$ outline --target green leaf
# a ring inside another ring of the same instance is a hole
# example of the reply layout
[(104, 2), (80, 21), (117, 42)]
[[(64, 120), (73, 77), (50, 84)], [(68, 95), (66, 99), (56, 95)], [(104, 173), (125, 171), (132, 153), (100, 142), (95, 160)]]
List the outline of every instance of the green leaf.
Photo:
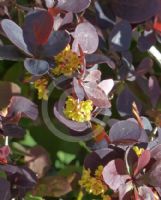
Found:
[(25, 200), (45, 200), (41, 197), (35, 196), (30, 195), (32, 194), (27, 194), (25, 198)]

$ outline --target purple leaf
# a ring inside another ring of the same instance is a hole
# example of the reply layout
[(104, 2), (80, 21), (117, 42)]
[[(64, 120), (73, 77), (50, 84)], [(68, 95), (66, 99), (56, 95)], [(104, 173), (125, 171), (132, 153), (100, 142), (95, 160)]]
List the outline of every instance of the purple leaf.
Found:
[(90, 169), (92, 172), (96, 172), (95, 171), (101, 163), (101, 159), (99, 155), (95, 152), (91, 152), (88, 156), (87, 155), (84, 161), (84, 165), (86, 169)]
[(151, 151), (151, 157), (155, 159), (156, 160), (161, 160), (161, 144), (158, 144), (158, 145), (152, 148)]
[(11, 198), (11, 194), (10, 190), (11, 190), (10, 186), (10, 182), (3, 178), (0, 178), (0, 200), (10, 200)]
[(41, 46), (47, 43), (49, 36), (52, 30), (54, 21), (53, 20), (53, 16), (48, 12), (44, 10), (40, 10), (29, 14), (26, 16), (23, 28), (23, 35), (25, 42), (28, 46), (29, 50), (34, 54), (32, 55), (39, 55), (39, 50), (41, 50)]
[(91, 2), (91, 0), (58, 0), (58, 2), (57, 7), (61, 9), (69, 12), (78, 13), (85, 10), (87, 8), (88, 8)]
[(124, 151), (122, 149), (115, 147), (113, 149), (111, 148), (105, 148), (99, 149), (95, 151), (90, 153), (85, 159), (84, 164), (85, 168), (89, 168), (93, 171), (95, 171), (98, 167), (100, 165), (106, 166), (108, 162), (109, 162), (114, 159), (121, 158), (125, 157), (124, 156)]
[(143, 1), (137, 0), (130, 0), (132, 1), (126, 0), (114, 0), (110, 3), (112, 3), (113, 10), (114, 12), (117, 16), (129, 21), (131, 23), (137, 23), (145, 21), (148, 19), (149, 19), (157, 13), (159, 6), (159, 2), (156, 0), (151, 1), (147, 0), (141, 0)]
[(54, 31), (50, 36), (47, 43), (43, 46), (42, 53), (40, 53), (44, 56), (48, 57), (52, 57), (56, 55), (62, 51), (67, 46), (70, 41), (70, 37), (68, 33), (64, 31)]
[(31, 56), (31, 53), (29, 51), (27, 46), (24, 41), (22, 29), (14, 22), (13, 21), (8, 19), (5, 19), (1, 21), (1, 24), (2, 28), (6, 35), (13, 44), (15, 45), (21, 50), (27, 54)]
[(97, 1), (94, 2), (96, 13), (96, 17), (97, 23), (99, 26), (99, 27), (103, 29), (112, 28), (114, 25), (116, 18), (114, 14), (110, 8), (111, 7), (103, 7), (105, 6), (101, 5), (101, 2)]
[(149, 94), (151, 101), (151, 102), (153, 106), (154, 107), (155, 107), (158, 101), (161, 94), (161, 89), (157, 79), (155, 76), (150, 76), (148, 84), (149, 90)]
[(126, 21), (122, 21), (120, 22), (114, 26), (113, 30), (111, 32), (109, 37), (109, 41), (111, 48), (115, 50), (116, 51), (121, 51), (119, 52), (125, 51), (129, 49), (131, 43), (132, 33), (132, 29), (130, 24), (128, 24), (130, 23)]
[(64, 116), (63, 112), (63, 108), (62, 105), (60, 110), (59, 106), (60, 108), (59, 104), (55, 104), (54, 107), (54, 114), (57, 119), (66, 126), (71, 129), (75, 131), (80, 132), (84, 131), (89, 128), (90, 128), (89, 124), (85, 122), (83, 123), (79, 123), (68, 119)]
[(110, 139), (112, 143), (124, 144), (129, 143), (131, 144), (137, 142), (141, 136), (142, 130), (135, 122), (132, 122), (127, 120), (123, 120), (123, 121), (116, 122), (111, 128), (109, 134)]
[(34, 75), (42, 75), (47, 73), (49, 69), (49, 65), (48, 62), (47, 62), (43, 60), (38, 60), (30, 58), (26, 58), (24, 62), (25, 69), (30, 73)]
[(139, 50), (143, 52), (149, 50), (152, 45), (155, 45), (156, 41), (156, 37), (154, 32), (149, 32), (151, 33), (148, 33), (145, 35), (140, 36), (138, 40), (138, 46)]
[[(32, 188), (37, 182), (37, 178), (35, 173), (31, 170), (25, 166), (23, 166), (19, 168), (20, 170), (20, 175), (18, 181), (15, 182), (22, 187), (24, 187), (22, 186), (29, 188), (27, 187)], [(15, 178), (16, 180), (16, 177)]]
[(79, 50), (78, 45), (81, 47), (83, 52), (87, 54), (91, 54), (95, 52), (97, 50), (99, 41), (98, 35), (96, 30), (94, 26), (88, 22), (84, 22), (79, 24), (78, 24), (73, 35), (74, 36), (73, 49), (76, 53)]
[(160, 180), (161, 174), (161, 160), (159, 160), (155, 162), (150, 169), (146, 174), (146, 177), (145, 177), (147, 181), (147, 183), (154, 187), (161, 187), (161, 178)]
[(9, 115), (10, 116), (15, 115), (19, 113), (20, 113), (22, 117), (26, 117), (32, 119), (32, 120), (36, 120), (38, 116), (38, 110), (37, 105), (32, 102), (26, 98), (24, 97), (19, 96), (15, 96), (11, 98), (11, 100), (8, 111)]
[[(121, 116), (130, 116), (134, 115), (132, 113), (132, 103), (135, 102), (138, 108), (139, 112), (141, 111), (142, 107), (141, 103), (138, 100), (129, 89), (127, 86), (119, 95), (116, 102), (116, 106), (118, 111)], [(126, 98), (126, 102), (125, 100)]]
[(89, 99), (93, 101), (93, 103), (96, 107), (103, 108), (107, 108), (111, 107), (111, 105), (108, 99), (108, 98), (103, 90), (100, 87), (99, 88), (97, 84), (93, 82), (88, 82), (90, 83), (84, 83), (83, 85), (85, 92)]
[(121, 185), (126, 183), (126, 180), (130, 178), (130, 176), (128, 175), (126, 175), (126, 166), (123, 160), (119, 159), (115, 159), (117, 160), (113, 160), (108, 163), (104, 168), (102, 173), (103, 177), (103, 179), (108, 186), (113, 190), (116, 191)]
[(136, 70), (136, 74), (140, 76), (143, 76), (144, 75), (152, 69), (153, 65), (153, 60), (151, 58), (147, 57), (143, 59), (139, 65)]
[(108, 95), (114, 86), (114, 82), (113, 79), (107, 79), (102, 81), (97, 85), (105, 92), (106, 95)]
[(11, 124), (7, 124), (3, 126), (3, 133), (1, 133), (5, 136), (9, 136), (15, 138), (23, 138), (23, 137), (25, 134), (25, 130), (19, 126), (17, 125)]
[(20, 60), (24, 58), (24, 56), (15, 46), (9, 45), (1, 46), (0, 44), (0, 59), (5, 60), (10, 60), (15, 61)]
[(99, 64), (106, 63), (110, 68), (115, 69), (116, 67), (114, 62), (108, 57), (102, 54), (90, 54), (88, 55), (89, 54), (85, 55), (87, 65), (92, 66), (90, 65)]

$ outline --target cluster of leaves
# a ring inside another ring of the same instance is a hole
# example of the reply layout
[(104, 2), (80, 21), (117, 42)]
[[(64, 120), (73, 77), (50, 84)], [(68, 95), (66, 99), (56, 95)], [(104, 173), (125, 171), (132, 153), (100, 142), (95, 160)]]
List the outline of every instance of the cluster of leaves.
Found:
[[(31, 199), (35, 196), (46, 197), (60, 197), (70, 192), (73, 188), (77, 191), (80, 182), (80, 193), (76, 195), (78, 200), (87, 199), (93, 199), (92, 195), (96, 195), (98, 199), (108, 200), (145, 199), (157, 200), (161, 198), (161, 158), (160, 154), (161, 146), (161, 89), (160, 84), (161, 66), (159, 49), (161, 49), (161, 0), (133, 0), (129, 1), (125, 0), (52, 0), (36, 1), (32, 3), (27, 2), (21, 5), (16, 1), (3, 1), (1, 14), (1, 27), (2, 43), (0, 47), (0, 59), (19, 63), (21, 79), (29, 88), (27, 97), (33, 98), (33, 88), (38, 90), (38, 99), (50, 100), (53, 123), (69, 136), (73, 136), (90, 152), (84, 160), (82, 178), (76, 175), (71, 174), (66, 177), (50, 175), (51, 161), (45, 149), (39, 146), (28, 149), (15, 142), (25, 136), (25, 130), (18, 125), (21, 118), (25, 117), (35, 120), (38, 116), (38, 107), (25, 97), (15, 95), (13, 90), (9, 96), (10, 101), (8, 105), (1, 105), (0, 120), (0, 133), (4, 141), (0, 149), (0, 169), (5, 175), (0, 181), (0, 185), (3, 189), (1, 199), (22, 198)], [(24, 167), (19, 159), (15, 163), (12, 159), (12, 151), (10, 146), (14, 146), (26, 155), (23, 161)], [(53, 93), (49, 99), (50, 92), (48, 88), (50, 83), (54, 84), (57, 93)], [(57, 163), (60, 169), (66, 164), (72, 163), (72, 159), (63, 163)], [(15, 11), (18, 12), (18, 16), (14, 16)]]

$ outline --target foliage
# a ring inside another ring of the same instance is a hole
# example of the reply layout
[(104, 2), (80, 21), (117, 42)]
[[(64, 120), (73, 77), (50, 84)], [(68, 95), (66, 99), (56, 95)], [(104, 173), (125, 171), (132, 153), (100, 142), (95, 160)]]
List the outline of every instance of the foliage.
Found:
[(0, 105), (0, 200), (21, 199), (30, 200), (57, 199), (70, 200), (74, 199), (81, 200), (157, 200), (161, 199), (161, 81), (160, 77), (161, 73), (161, 0), (130, 0), (37, 0), (33, 1), (27, 0), (20, 1), (2, 0), (0, 4), (1, 43), (0, 48), (0, 90), (1, 94)]

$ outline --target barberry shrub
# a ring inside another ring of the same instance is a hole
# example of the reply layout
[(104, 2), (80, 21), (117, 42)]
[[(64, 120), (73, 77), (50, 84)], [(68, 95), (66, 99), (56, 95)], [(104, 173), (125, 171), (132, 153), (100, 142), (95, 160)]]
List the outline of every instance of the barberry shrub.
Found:
[(0, 186), (0, 200), (20, 199), (31, 200), (43, 199), (84, 200), (161, 200), (161, 79), (161, 0), (55, 0), (16, 1), (2, 0), (0, 4), (0, 74), (1, 78), (0, 85)]

